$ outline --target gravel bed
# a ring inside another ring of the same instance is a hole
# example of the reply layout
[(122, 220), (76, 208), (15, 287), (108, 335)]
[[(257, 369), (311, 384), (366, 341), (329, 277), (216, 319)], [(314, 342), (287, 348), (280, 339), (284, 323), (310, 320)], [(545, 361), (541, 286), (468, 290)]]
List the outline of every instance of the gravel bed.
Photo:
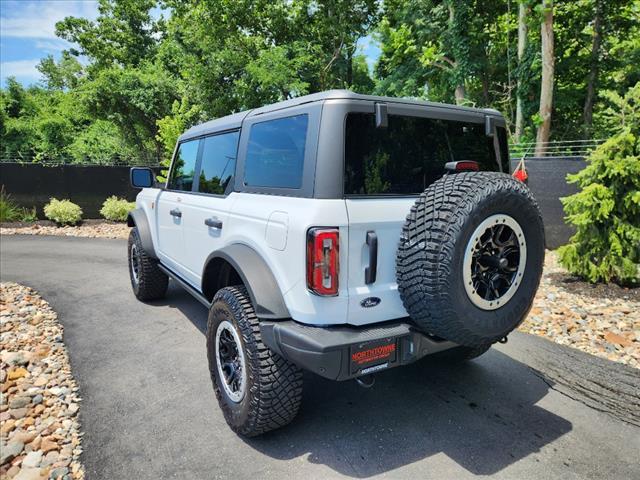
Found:
[(84, 471), (79, 459), (81, 452), (81, 434), (78, 419), (79, 403), (78, 388), (71, 374), (69, 359), (63, 340), (63, 330), (49, 304), (29, 288), (13, 283), (0, 283), (0, 335), (1, 381), (0, 424), (1, 446), (0, 479), (32, 480), (44, 478), (68, 480), (84, 479)]
[(635, 368), (640, 368), (640, 288), (626, 289), (613, 284), (605, 285), (592, 285), (573, 277), (559, 264), (557, 254), (547, 250), (543, 277), (533, 307), (528, 317), (518, 329), (524, 332), (541, 336), (560, 344), (569, 346), (600, 357), (623, 363)]
[(70, 226), (58, 227), (54, 222), (46, 221), (39, 221), (32, 223), (21, 223), (17, 222), (0, 224), (0, 235), (28, 234), (33, 235), (48, 235), (99, 238), (113, 238), (128, 239), (130, 229), (125, 223), (102, 221), (104, 220), (86, 220), (77, 226)]

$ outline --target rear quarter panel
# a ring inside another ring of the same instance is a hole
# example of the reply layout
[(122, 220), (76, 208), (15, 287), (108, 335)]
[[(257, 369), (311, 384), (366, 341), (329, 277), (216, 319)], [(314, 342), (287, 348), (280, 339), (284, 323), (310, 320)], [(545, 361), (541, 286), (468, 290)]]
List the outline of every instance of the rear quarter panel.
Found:
[[(347, 265), (348, 239), (348, 221), (344, 200), (322, 200), (271, 195), (242, 193), (234, 203), (228, 219), (227, 244), (240, 243), (253, 248), (265, 261), (274, 275), (291, 316), (294, 320), (308, 324), (321, 325), (347, 323), (348, 309), (347, 268), (341, 268)], [(338, 227), (340, 231), (340, 252), (339, 295), (335, 297), (320, 297), (306, 289), (306, 235), (309, 228), (315, 226)]]

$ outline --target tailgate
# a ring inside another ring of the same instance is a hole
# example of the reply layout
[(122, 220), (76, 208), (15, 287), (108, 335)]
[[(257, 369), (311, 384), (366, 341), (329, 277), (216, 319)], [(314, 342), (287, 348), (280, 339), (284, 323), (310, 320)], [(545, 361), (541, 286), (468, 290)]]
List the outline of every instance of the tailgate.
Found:
[[(349, 223), (348, 260), (348, 290), (349, 294), (348, 315), (348, 324), (360, 325), (400, 318), (407, 316), (397, 290), (395, 260), (402, 227), (411, 207), (415, 201), (415, 197), (404, 197), (400, 198), (371, 198), (345, 199)], [(374, 248), (372, 239), (377, 239), (377, 270), (374, 282), (366, 283), (366, 269), (371, 266), (374, 259), (372, 252)], [(367, 241), (367, 234), (369, 234), (369, 245)]]

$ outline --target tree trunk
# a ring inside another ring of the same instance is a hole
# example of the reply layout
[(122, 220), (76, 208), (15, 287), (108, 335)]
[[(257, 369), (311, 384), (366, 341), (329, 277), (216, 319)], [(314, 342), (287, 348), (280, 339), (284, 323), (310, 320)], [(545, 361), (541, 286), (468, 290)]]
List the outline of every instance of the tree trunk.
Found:
[(594, 29), (592, 39), (592, 46), (590, 60), (590, 70), (587, 82), (586, 96), (584, 106), (583, 114), (584, 138), (589, 138), (591, 134), (596, 85), (599, 71), (599, 58), (602, 39), (602, 4), (601, 0), (596, 0), (595, 8)]
[[(522, 68), (522, 63), (527, 46), (528, 36), (528, 31), (527, 18), (531, 8), (523, 1), (519, 4), (518, 27), (518, 40), (517, 55), (519, 68)], [(524, 94), (519, 73), (519, 77), (517, 81), (516, 98), (516, 115), (514, 141), (519, 143), (524, 131)]]
[(541, 26), (542, 54), (542, 72), (539, 113), (542, 123), (538, 126), (536, 142), (536, 156), (544, 156), (544, 152), (550, 137), (552, 108), (553, 102), (554, 70), (554, 46), (553, 23), (553, 0), (543, 0), (543, 20)]
[(456, 105), (460, 105), (464, 104), (465, 100), (465, 88), (464, 84), (460, 84), (456, 86), (455, 91), (455, 95)]
[(467, 24), (469, 19), (465, 14), (469, 9), (464, 0), (448, 0), (449, 19), (448, 24), (447, 38), (453, 59), (453, 63), (451, 71), (451, 76), (452, 84), (456, 85), (454, 93), (456, 104), (460, 105), (464, 103), (466, 94), (465, 83), (469, 73), (469, 66), (468, 49), (463, 47), (469, 42), (466, 33)]
[(488, 107), (491, 104), (490, 99), (490, 84), (489, 80), (488, 75), (485, 70), (482, 75), (482, 92), (484, 103), (484, 105)]
[(353, 56), (355, 52), (356, 48), (356, 44), (347, 48), (347, 56), (346, 60), (347, 64), (346, 81), (347, 88), (351, 88), (353, 85)]

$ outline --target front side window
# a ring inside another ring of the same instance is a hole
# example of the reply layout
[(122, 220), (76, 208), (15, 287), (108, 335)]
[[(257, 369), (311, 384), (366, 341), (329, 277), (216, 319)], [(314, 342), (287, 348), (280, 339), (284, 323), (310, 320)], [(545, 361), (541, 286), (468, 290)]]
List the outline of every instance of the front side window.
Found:
[(308, 121), (308, 115), (304, 114), (295, 116), (257, 123), (251, 127), (245, 165), (244, 184), (248, 186), (301, 189)]
[(226, 189), (234, 174), (236, 161), (239, 132), (236, 131), (205, 138), (202, 154), (201, 167), (199, 175), (198, 191), (204, 193), (217, 194), (221, 195), (225, 193)]
[(199, 140), (192, 140), (180, 144), (174, 160), (171, 173), (167, 184), (167, 188), (172, 190), (191, 191), (194, 179), (195, 173), (197, 156), (199, 144)]
[[(454, 161), (469, 160), (477, 162), (482, 171), (495, 171), (499, 169), (493, 139), (485, 135), (484, 123), (477, 123), (407, 116), (389, 115), (388, 128), (376, 128), (374, 114), (352, 113), (347, 116), (345, 136), (345, 178), (344, 191), (346, 195), (408, 195), (419, 194), (445, 173), (445, 163)], [(506, 138), (499, 138), (504, 143), (506, 149)], [(508, 158), (503, 154), (503, 162)]]

